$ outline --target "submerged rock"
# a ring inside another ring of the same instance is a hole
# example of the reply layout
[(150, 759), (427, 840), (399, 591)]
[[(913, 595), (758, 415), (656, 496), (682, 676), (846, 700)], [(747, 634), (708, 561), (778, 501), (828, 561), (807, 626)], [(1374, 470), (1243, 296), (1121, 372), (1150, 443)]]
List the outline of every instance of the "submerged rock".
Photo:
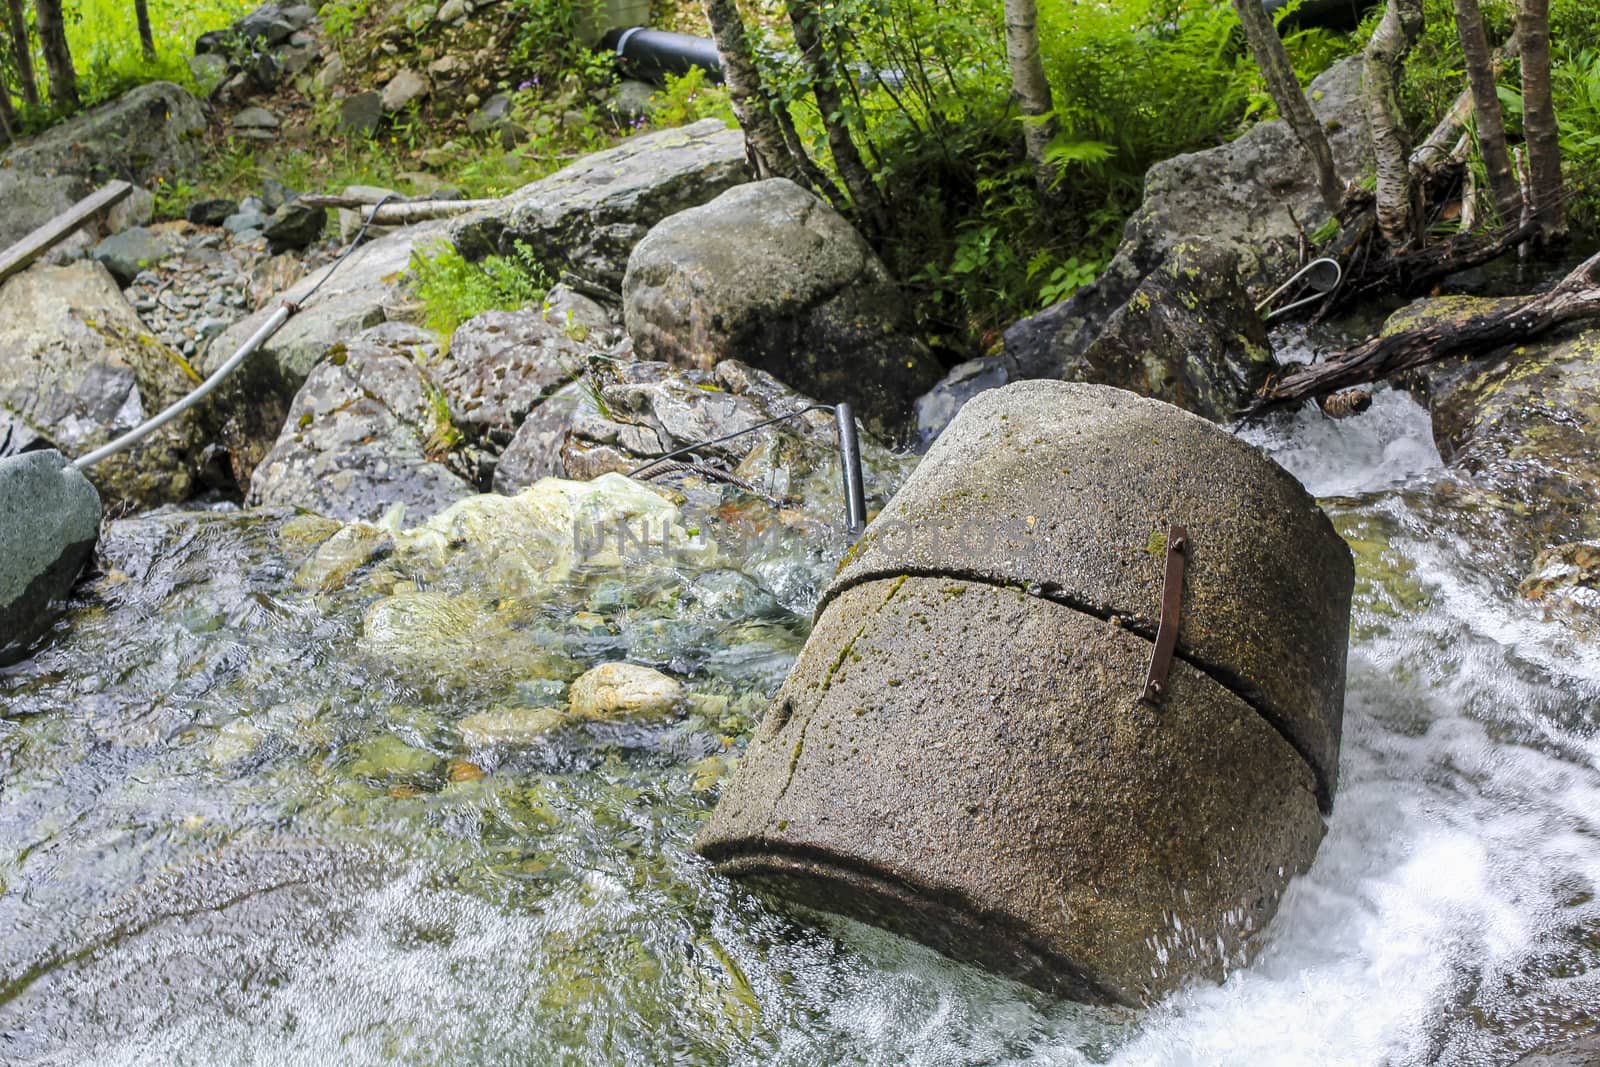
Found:
[(707, 370), (732, 357), (775, 375), (801, 391), (831, 402), (851, 401), (868, 427), (881, 434), (906, 421), (914, 399), (936, 380), (940, 371), (928, 350), (906, 330), (904, 297), (875, 253), (842, 215), (812, 194), (783, 178), (733, 188), (703, 205), (680, 212), (655, 225), (632, 252), (623, 286), (625, 320), (639, 357)]
[(679, 706), (684, 698), (683, 687), (676, 680), (658, 671), (631, 663), (620, 662), (603, 664), (588, 671), (574, 682), (569, 693), (569, 713), (577, 719), (605, 721), (627, 718), (657, 718), (670, 714)]
[[(1228, 433), (1172, 407), (1104, 387), (1030, 381), (991, 392), (969, 404), (847, 558), (821, 599), (813, 632), (695, 848), (729, 875), (914, 936), (937, 948), (1081, 999), (1134, 1003), (1156, 999), (1195, 974), (1217, 979), (1245, 957), (1248, 938), (1267, 924), (1289, 879), (1312, 863), (1336, 785), (1353, 567), (1343, 540), (1295, 479)], [(1155, 698), (1145, 686), (1172, 552), (1185, 557), (1175, 660)], [(1167, 543), (1173, 525), (1188, 528), (1184, 545)]]

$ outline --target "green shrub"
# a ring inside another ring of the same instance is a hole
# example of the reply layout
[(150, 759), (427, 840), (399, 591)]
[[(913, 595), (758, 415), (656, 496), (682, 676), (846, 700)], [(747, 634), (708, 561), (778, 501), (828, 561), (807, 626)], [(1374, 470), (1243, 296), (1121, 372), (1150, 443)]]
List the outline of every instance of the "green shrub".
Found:
[(410, 272), (416, 292), (425, 305), (425, 325), (446, 341), (462, 322), (490, 310), (515, 310), (541, 303), (550, 285), (548, 276), (527, 245), (518, 243), (512, 257), (491, 256), (478, 263), (468, 262), (450, 245), (442, 243), (423, 253), (413, 253)]

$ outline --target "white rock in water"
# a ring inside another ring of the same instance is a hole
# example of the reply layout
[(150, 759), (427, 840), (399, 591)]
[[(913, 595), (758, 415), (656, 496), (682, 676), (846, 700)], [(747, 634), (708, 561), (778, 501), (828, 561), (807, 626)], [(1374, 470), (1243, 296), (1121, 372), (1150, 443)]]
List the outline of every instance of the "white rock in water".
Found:
[(669, 714), (678, 706), (683, 696), (683, 688), (678, 681), (650, 668), (623, 662), (604, 664), (589, 671), (574, 681), (569, 694), (570, 713), (575, 719), (608, 720), (627, 718), (655, 718)]

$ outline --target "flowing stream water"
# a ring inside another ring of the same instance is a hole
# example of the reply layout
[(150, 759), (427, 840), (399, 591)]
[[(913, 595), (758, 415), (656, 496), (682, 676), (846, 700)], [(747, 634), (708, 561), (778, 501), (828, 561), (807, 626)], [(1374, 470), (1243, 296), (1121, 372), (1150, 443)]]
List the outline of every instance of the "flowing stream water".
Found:
[[(1092, 1008), (1056, 1001), (856, 923), (784, 910), (712, 875), (688, 848), (737, 752), (806, 636), (811, 604), (844, 549), (827, 487), (786, 510), (710, 486), (689, 490), (662, 519), (666, 546), (606, 553), (560, 547), (562, 510), (501, 526), (475, 519), (432, 541), (282, 514), (167, 512), (112, 523), (100, 547), (100, 566), (35, 657), (0, 674), (0, 1062), (77, 1064), (186, 1063), (1306, 1064), (1505, 1063), (1544, 1041), (1594, 1031), (1600, 999), (1600, 645), (1520, 600), (1494, 524), (1465, 516), (1431, 442), (1426, 412), (1401, 393), (1381, 393), (1369, 413), (1337, 423), (1306, 412), (1247, 434), (1322, 498), (1355, 552), (1358, 572), (1339, 797), (1314, 868), (1292, 884), (1254, 959), (1218, 985), (1193, 985), (1146, 1010)], [(659, 723), (566, 723), (508, 742), (495, 725), (562, 705), (567, 683), (592, 665), (623, 658), (687, 679), (689, 711)], [(636, 506), (615, 486), (572, 498), (609, 516)], [(876, 464), (870, 475), (880, 503), (909, 462)]]

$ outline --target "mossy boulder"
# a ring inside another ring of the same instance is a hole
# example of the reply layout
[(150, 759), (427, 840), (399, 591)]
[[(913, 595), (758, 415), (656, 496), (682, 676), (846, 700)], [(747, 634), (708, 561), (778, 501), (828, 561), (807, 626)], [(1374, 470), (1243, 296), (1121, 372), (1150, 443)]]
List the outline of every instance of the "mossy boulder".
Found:
[(1245, 407), (1275, 367), (1266, 327), (1237, 278), (1238, 254), (1207, 243), (1186, 242), (1175, 246), (1159, 268), (1148, 274), (1125, 304), (1112, 313), (1093, 342), (1062, 370), (1065, 380), (1111, 385), (1164, 401), (1217, 422), (1227, 422)]
[[(1428, 398), (1435, 442), (1472, 506), (1499, 513), (1504, 521), (1509, 566), (1518, 574), (1527, 574), (1536, 555), (1554, 545), (1600, 538), (1600, 463), (1593, 446), (1600, 437), (1600, 329), (1578, 327), (1473, 360), (1452, 360), (1430, 369), (1422, 384)], [(1385, 326), (1386, 333), (1502, 309), (1513, 301), (1450, 298), (1419, 303), (1396, 313)]]
[[(188, 392), (200, 381), (196, 371), (176, 352), (154, 338), (123, 296), (111, 274), (98, 262), (80, 261), (61, 268), (38, 264), (0, 285), (0, 421), (15, 421), (71, 458), (81, 456), (121, 435)], [(199, 414), (190, 412), (143, 441), (95, 466), (87, 473), (111, 505), (151, 506), (188, 499), (198, 490), (204, 440)]]

